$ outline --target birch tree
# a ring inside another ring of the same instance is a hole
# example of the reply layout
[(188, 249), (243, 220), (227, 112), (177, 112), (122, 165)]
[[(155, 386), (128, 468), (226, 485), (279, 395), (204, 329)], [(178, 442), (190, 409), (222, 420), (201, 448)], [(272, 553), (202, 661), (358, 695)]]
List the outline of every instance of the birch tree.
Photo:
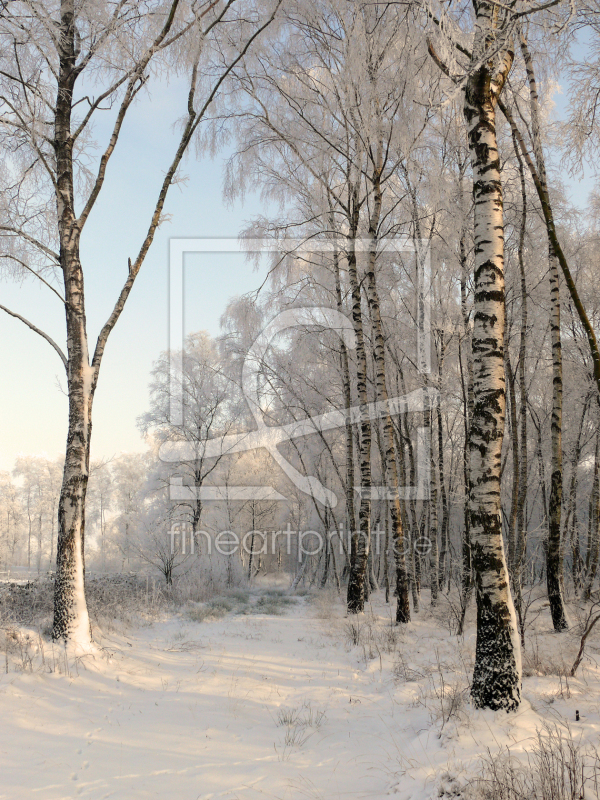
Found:
[[(474, 4), (473, 36), (469, 55), (468, 71), (464, 83), (464, 109), (473, 176), (475, 258), (474, 262), (473, 349), (473, 385), (474, 401), (469, 433), (470, 465), (470, 533), (477, 598), (477, 635), (476, 656), (471, 693), (476, 706), (510, 711), (519, 707), (521, 696), (521, 659), (515, 612), (510, 591), (502, 534), (501, 507), (501, 457), (506, 407), (504, 349), (505, 321), (504, 241), (503, 196), (496, 128), (496, 107), (514, 61), (514, 22), (509, 11), (483, 0)], [(453, 75), (431, 45), (430, 52), (447, 75)]]
[[(93, 401), (108, 339), (124, 308), (163, 216), (166, 198), (185, 153), (213, 99), (233, 68), (244, 56), (257, 36), (269, 25), (275, 12), (272, 7), (261, 15), (260, 8), (245, 7), (237, 16), (235, 0), (209, 2), (158, 0), (141, 5), (133, 1), (77, 3), (73, 0), (17, 0), (3, 6), (0, 22), (0, 38), (2, 42), (0, 98), (0, 138), (6, 160), (2, 178), (2, 255), (6, 263), (35, 275), (65, 307), (66, 349), (15, 310), (3, 309), (43, 337), (59, 355), (66, 372), (69, 403), (69, 421), (64, 472), (58, 512), (58, 534), (53, 637), (85, 647), (90, 645), (91, 633), (84, 588), (85, 503), (89, 469)], [(86, 224), (104, 188), (107, 168), (117, 146), (129, 111), (143, 91), (150, 86), (153, 70), (161, 65), (181, 68), (189, 78), (187, 110), (172, 162), (167, 165), (145, 235), (135, 258), (125, 259), (126, 279), (92, 351), (88, 337), (81, 243)], [(113, 109), (111, 130), (95, 163), (91, 150), (91, 124), (106, 107)], [(220, 32), (219, 46), (213, 46), (213, 68), (204, 70), (204, 53)], [(61, 290), (52, 283), (52, 275), (60, 276)], [(95, 169), (88, 170), (85, 156), (90, 156)], [(99, 92), (90, 98), (90, 85)]]
[[(177, 500), (178, 516), (189, 522), (194, 536), (200, 531), (203, 506), (202, 486), (221, 461), (220, 457), (207, 458), (205, 452), (209, 440), (225, 435), (233, 425), (233, 410), (239, 391), (235, 384), (227, 379), (222, 369), (216, 344), (205, 331), (188, 335), (181, 359), (184, 371), (177, 375), (171, 364), (171, 353), (163, 353), (153, 367), (150, 389), (150, 410), (139, 418), (139, 426), (144, 435), (152, 435), (157, 443), (173, 442), (186, 443), (186, 461), (164, 465), (162, 478), (165, 485), (174, 480), (183, 485), (182, 492), (187, 497)], [(171, 424), (170, 409), (175, 385), (183, 404), (184, 426)]]
[(466, 82), (464, 108), (473, 173), (475, 258), (474, 268), (475, 286), (473, 314), (474, 322), (472, 342), (474, 358), (474, 406), (470, 429), (471, 490), (470, 495), (470, 530), (477, 595), (477, 652), (471, 692), (476, 706), (510, 710), (519, 706), (521, 693), (520, 648), (503, 547), (500, 507), (500, 469), (505, 410), (504, 339), (504, 253), (502, 188), (496, 136), (496, 105), (511, 68), (514, 56), (510, 30), (506, 30), (506, 15), (492, 3), (478, 2), (475, 6), (475, 31), (472, 50), (471, 70)]

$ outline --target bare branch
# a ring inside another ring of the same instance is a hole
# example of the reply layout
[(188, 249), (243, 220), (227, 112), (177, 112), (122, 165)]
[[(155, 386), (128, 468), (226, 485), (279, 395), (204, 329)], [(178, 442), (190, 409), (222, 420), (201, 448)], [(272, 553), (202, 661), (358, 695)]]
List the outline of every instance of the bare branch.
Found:
[(4, 310), (8, 314), (13, 317), (22, 321), (25, 325), (45, 339), (55, 350), (61, 359), (66, 372), (68, 373), (68, 363), (65, 354), (59, 346), (51, 337), (25, 318), (2, 305), (0, 305), (0, 309)]
[[(97, 178), (83, 210), (78, 220), (78, 227), (82, 229), (96, 201), (104, 182), (108, 162), (113, 153), (117, 143), (125, 116), (135, 97), (146, 81), (144, 72), (149, 62), (159, 49), (171, 29), (180, 0), (173, 0), (169, 14), (163, 27), (146, 52), (142, 59), (138, 61), (132, 73), (114, 125), (109, 143), (101, 158)], [(92, 112), (91, 108), (86, 117), (87, 120)]]
[(128, 276), (110, 316), (100, 332), (92, 361), (94, 372), (92, 392), (96, 385), (102, 358), (108, 338), (122, 312), (137, 276), (153, 240), (159, 224), (168, 192), (178, 168), (197, 128), (224, 81), (248, 51), (253, 42), (272, 22), (283, 0), (277, 0), (275, 8), (269, 17), (249, 38), (243, 48), (227, 67), (220, 76), (199, 112), (194, 111), (193, 104), (195, 93), (198, 62), (194, 65), (188, 99), (188, 121), (183, 132), (174, 158), (165, 176), (145, 239), (135, 260), (128, 270)]

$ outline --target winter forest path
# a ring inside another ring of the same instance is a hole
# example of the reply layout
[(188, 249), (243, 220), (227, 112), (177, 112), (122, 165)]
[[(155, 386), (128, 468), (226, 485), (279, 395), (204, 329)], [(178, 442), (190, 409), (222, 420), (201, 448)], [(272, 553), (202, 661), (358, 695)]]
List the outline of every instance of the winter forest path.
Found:
[[(527, 701), (517, 716), (467, 712), (466, 676), (461, 664), (473, 643), (468, 637), (462, 654), (458, 654), (455, 638), (433, 621), (400, 634), (384, 620), (390, 609), (381, 603), (377, 624), (374, 616), (362, 618), (359, 645), (354, 644), (342, 604), (330, 596), (315, 603), (302, 598), (279, 615), (234, 615), (199, 623), (180, 615), (123, 633), (106, 635), (101, 642), (113, 658), (99, 657), (69, 668), (70, 675), (56, 672), (7, 673), (0, 676), (0, 800), (70, 800), (75, 798), (133, 800), (151, 798), (185, 800), (385, 800), (423, 800), (430, 797), (452, 797), (454, 782), (487, 748), (525, 741), (534, 734), (540, 718)], [(446, 721), (438, 699), (441, 669), (457, 703), (456, 713)], [(379, 634), (373, 638), (370, 626), (379, 624)]]
[(111, 661), (69, 668), (72, 676), (34, 673), (2, 675), (0, 694), (3, 721), (0, 736), (0, 796), (3, 800), (77, 798), (133, 800), (175, 797), (179, 800), (262, 800), (274, 798), (383, 798), (391, 780), (385, 769), (395, 747), (391, 739), (394, 705), (382, 686), (374, 687), (369, 673), (361, 674), (338, 641), (325, 634), (323, 625), (303, 600), (284, 616), (229, 616), (217, 622), (196, 623), (177, 617), (122, 635), (106, 636), (101, 643), (114, 655)]

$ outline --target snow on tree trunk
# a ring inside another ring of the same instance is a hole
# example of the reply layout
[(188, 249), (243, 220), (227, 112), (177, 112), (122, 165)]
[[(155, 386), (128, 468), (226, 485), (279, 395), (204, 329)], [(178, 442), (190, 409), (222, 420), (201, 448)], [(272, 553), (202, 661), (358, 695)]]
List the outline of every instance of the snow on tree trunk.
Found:
[(600, 553), (600, 531), (599, 527), (600, 521), (600, 429), (596, 435), (594, 465), (594, 474), (589, 506), (588, 521), (588, 537), (586, 559), (586, 580), (583, 595), (584, 601), (589, 601), (597, 572)]
[[(398, 475), (393, 424), (389, 413), (383, 416), (383, 467), (385, 484), (388, 491), (392, 493), (390, 508), (392, 527), (394, 560), (396, 569), (396, 590), (397, 598), (396, 623), (406, 623), (410, 621), (409, 591), (405, 552), (404, 534), (398, 487)], [(371, 243), (367, 273), (367, 295), (373, 323), (376, 398), (378, 402), (388, 404), (388, 394), (386, 380), (385, 345), (375, 273), (376, 249), (376, 225), (372, 217), (370, 227)], [(378, 217), (381, 207), (381, 193), (376, 193), (374, 214)]]
[[(353, 433), (349, 410), (352, 405), (350, 374), (348, 352), (345, 342), (341, 338), (340, 343), (340, 356), (343, 386), (344, 403), (346, 412), (345, 427), (346, 467), (346, 484), (345, 488), (348, 531), (353, 531), (356, 525), (354, 501), (354, 456)], [(339, 253), (336, 246), (333, 254), (336, 301), (336, 307), (339, 312), (343, 313), (343, 306), (339, 260)], [(332, 210), (330, 213), (330, 229), (335, 231), (335, 224)]]
[[(438, 468), (442, 517), (440, 531), (440, 549), (438, 569), (438, 586), (442, 591), (448, 574), (449, 582), (451, 570), (447, 566), (449, 534), (449, 508), (446, 490), (446, 475), (444, 463), (443, 432), (443, 421), (441, 404), (439, 402), (436, 409), (438, 440)], [(440, 350), (438, 362), (438, 388), (441, 397), (443, 369), (444, 365), (446, 344), (443, 331), (440, 331)]]
[(505, 350), (505, 365), (510, 414), (509, 415), (510, 423), (509, 427), (513, 465), (511, 500), (511, 508), (508, 520), (508, 564), (509, 572), (513, 581), (513, 589), (516, 597), (516, 590), (514, 584), (514, 570), (517, 547), (517, 516), (520, 480), (519, 457), (519, 438), (516, 402), (515, 379), (509, 353)]
[(554, 630), (558, 632), (568, 629), (569, 625), (566, 614), (563, 596), (563, 573), (561, 543), (561, 519), (563, 483), (562, 432), (562, 360), (560, 319), (559, 268), (552, 244), (550, 243), (549, 261), (550, 265), (551, 327), (553, 378), (551, 429), (552, 464), (549, 504), (548, 544), (546, 554), (546, 566), (547, 590)]
[(54, 137), (57, 183), (56, 190), (60, 248), (60, 264), (63, 272), (65, 289), (68, 366), (69, 421), (65, 463), (58, 512), (59, 525), (57, 549), (57, 566), (54, 601), (53, 638), (88, 647), (92, 639), (84, 588), (84, 535), (85, 503), (89, 470), (89, 450), (91, 430), (92, 372), (89, 362), (84, 301), (83, 273), (79, 256), (80, 233), (75, 216), (73, 170), (73, 143), (71, 135), (71, 115), (76, 68), (74, 4), (72, 0), (63, 0), (61, 5), (60, 54)]
[(528, 298), (524, 256), (527, 219), (527, 197), (524, 168), (516, 139), (513, 134), (513, 143), (519, 171), (521, 194), (521, 218), (518, 248), (518, 256), (520, 279), (521, 309), (518, 374), (520, 398), (520, 446), (518, 471), (519, 477), (517, 492), (515, 547), (511, 573), (516, 608), (518, 616), (522, 643), (524, 635), (522, 591), (522, 576), (527, 547), (526, 515), (525, 510), (527, 494), (528, 472), (528, 445), (527, 436), (528, 392), (526, 366), (527, 360), (528, 314)]
[(65, 246), (64, 251), (61, 241), (61, 257), (64, 273), (70, 277), (65, 281), (67, 304), (67, 341), (69, 357), (68, 389), (69, 393), (69, 423), (64, 471), (58, 509), (58, 521), (57, 565), (54, 602), (53, 638), (67, 640), (86, 647), (92, 639), (84, 588), (84, 570), (85, 504), (89, 471), (89, 454), (92, 398), (91, 385), (91, 369), (88, 363), (88, 357), (82, 285), (83, 279), (76, 247)]
[[(382, 189), (381, 185), (383, 144), (380, 138), (377, 148), (377, 153), (371, 179), (373, 190), (373, 209), (369, 219), (369, 247), (366, 280), (367, 299), (371, 316), (374, 343), (373, 354), (375, 373), (375, 389), (377, 402), (387, 405), (389, 396), (387, 388), (385, 354), (385, 342), (375, 273), (376, 261), (378, 254), (378, 236), (382, 205)], [(406, 623), (410, 621), (409, 591), (404, 542), (404, 534), (398, 487), (398, 472), (394, 436), (394, 430), (391, 416), (388, 412), (383, 418), (383, 459), (382, 463), (385, 485), (391, 496), (390, 510), (392, 529), (394, 558), (396, 570), (396, 592), (397, 598), (396, 623)]]
[(518, 708), (521, 698), (521, 660), (515, 613), (510, 591), (502, 537), (500, 497), (501, 479), (501, 455), (505, 416), (504, 338), (505, 318), (503, 200), (495, 124), (495, 106), (513, 62), (513, 53), (509, 42), (495, 55), (487, 55), (503, 12), (495, 5), (480, 1), (475, 7), (476, 20), (471, 69), (466, 86), (464, 108), (473, 173), (475, 272), (473, 348), (474, 370), (474, 407), (470, 430), (470, 530), (477, 597), (477, 633), (476, 656), (471, 693), (476, 707), (511, 710)]
[[(438, 514), (437, 467), (435, 455), (435, 437), (430, 435), (430, 463), (431, 467), (430, 480), (430, 494), (427, 502), (429, 525), (429, 542), (430, 546), (429, 557), (429, 574), (431, 605), (436, 606), (438, 602), (439, 588), (439, 561), (438, 538)], [(427, 429), (432, 430), (433, 413), (429, 406), (424, 413), (424, 425)]]
[[(461, 552), (462, 559), (461, 570), (461, 615), (457, 632), (462, 636), (467, 610), (473, 590), (469, 503), (470, 485), (470, 455), (469, 451), (470, 427), (474, 407), (473, 386), (473, 369), (472, 346), (469, 311), (467, 305), (467, 286), (466, 223), (466, 216), (463, 211), (460, 245), (461, 281), (460, 285), (461, 297), (461, 309), (465, 339), (464, 346), (464, 359), (466, 363), (463, 367), (463, 345), (459, 343), (459, 355), (461, 371), (466, 373), (466, 377), (461, 377), (463, 389), (464, 442), (463, 455), (463, 474), (465, 493), (465, 502), (463, 515), (464, 521), (464, 528)], [(460, 188), (461, 208), (463, 196), (463, 175), (461, 171), (459, 184)]]
[(357, 261), (354, 245), (359, 219), (359, 207), (355, 189), (348, 252), (348, 269), (352, 298), (352, 317), (356, 339), (357, 391), (360, 407), (361, 418), (360, 427), (359, 460), (361, 494), (359, 510), (358, 529), (351, 532), (351, 564), (347, 595), (347, 608), (349, 613), (359, 613), (364, 610), (365, 596), (365, 583), (370, 542), (371, 488), (371, 424), (367, 412), (368, 397), (367, 388), (367, 365), (361, 306), (361, 288), (358, 280)]

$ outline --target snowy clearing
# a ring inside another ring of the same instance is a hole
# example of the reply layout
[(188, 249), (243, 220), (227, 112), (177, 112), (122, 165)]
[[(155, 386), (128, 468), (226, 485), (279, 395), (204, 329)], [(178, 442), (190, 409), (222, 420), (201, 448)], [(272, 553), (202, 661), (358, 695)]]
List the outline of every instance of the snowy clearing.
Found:
[[(462, 643), (426, 611), (403, 631), (389, 624), (390, 607), (377, 600), (366, 615), (349, 621), (340, 600), (331, 594), (270, 606), (271, 598), (259, 596), (252, 613), (194, 622), (188, 613), (171, 616), (151, 625), (100, 638), (105, 654), (66, 665), (59, 652), (44, 644), (45, 670), (30, 663), (31, 672), (7, 672), (0, 680), (4, 724), (0, 738), (1, 799), (164, 798), (174, 795), (181, 800), (276, 800), (357, 798), (411, 800), (460, 796), (460, 788), (480, 767), (480, 757), (510, 746), (516, 753), (528, 751), (545, 720), (569, 721), (572, 734), (596, 746), (600, 729), (600, 695), (597, 672), (588, 663), (579, 680), (544, 675), (524, 678), (524, 702), (518, 714), (472, 712), (467, 690), (474, 649), (473, 627)], [(556, 642), (547, 622), (540, 623), (537, 648)], [(581, 711), (581, 722), (575, 722), (575, 710)], [(261, 606), (276, 613), (260, 614)]]

